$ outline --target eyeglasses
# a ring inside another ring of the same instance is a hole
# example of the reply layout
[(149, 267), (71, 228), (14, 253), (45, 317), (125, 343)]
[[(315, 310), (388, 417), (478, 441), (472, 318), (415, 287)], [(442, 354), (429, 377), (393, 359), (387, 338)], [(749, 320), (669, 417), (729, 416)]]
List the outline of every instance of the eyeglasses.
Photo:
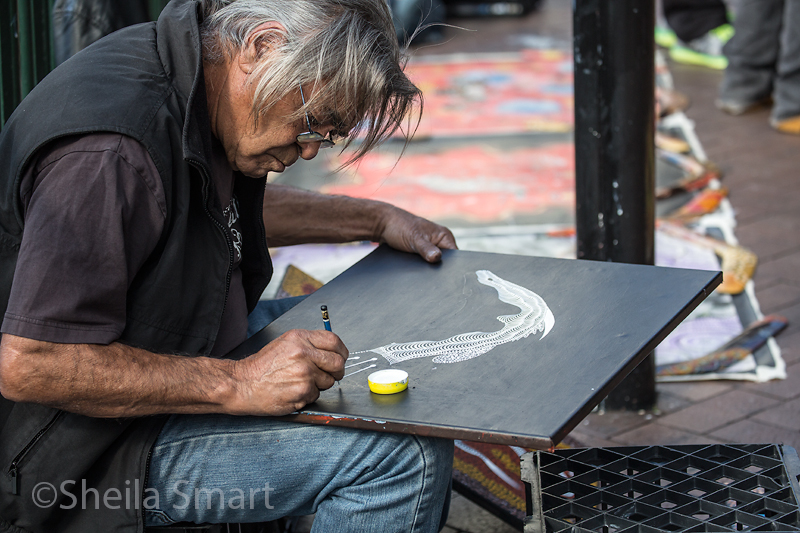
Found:
[[(306, 144), (320, 142), (320, 148), (329, 148), (335, 146), (335, 143), (332, 139), (328, 138), (320, 133), (312, 130), (308, 113), (306, 110), (305, 117), (309, 131), (298, 135), (297, 134), (296, 141), (301, 144)], [(303, 105), (306, 106), (301, 83), (300, 88), (300, 92)]]

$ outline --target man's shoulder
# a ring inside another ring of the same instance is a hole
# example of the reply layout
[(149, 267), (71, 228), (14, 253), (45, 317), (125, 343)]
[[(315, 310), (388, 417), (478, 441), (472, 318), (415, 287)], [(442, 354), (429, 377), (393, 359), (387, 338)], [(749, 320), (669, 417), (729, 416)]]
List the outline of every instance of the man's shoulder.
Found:
[(33, 163), (33, 169), (36, 174), (49, 165), (69, 155), (80, 153), (92, 153), (111, 152), (132, 163), (151, 159), (146, 149), (141, 143), (131, 137), (123, 134), (108, 132), (93, 133), (67, 136), (54, 140), (40, 149)]
[[(116, 190), (118, 194), (127, 195), (129, 200), (145, 196), (156, 202), (161, 213), (166, 216), (166, 202), (163, 186), (157, 169), (146, 147), (134, 138), (118, 133), (100, 132), (63, 137), (46, 144), (35, 154), (23, 175), (20, 184), (19, 196), (26, 207), (33, 193), (43, 181), (52, 177), (67, 185), (61, 185), (68, 190), (72, 187), (88, 190), (94, 184), (102, 183), (102, 189)], [(134, 183), (140, 183), (147, 188), (136, 187)], [(102, 167), (107, 171), (98, 171)]]

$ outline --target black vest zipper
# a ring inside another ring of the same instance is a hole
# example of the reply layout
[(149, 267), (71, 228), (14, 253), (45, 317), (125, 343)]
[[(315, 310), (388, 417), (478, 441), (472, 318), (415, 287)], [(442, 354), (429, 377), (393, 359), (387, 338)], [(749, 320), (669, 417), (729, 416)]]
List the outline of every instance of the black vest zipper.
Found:
[(229, 234), (229, 229), (214, 216), (208, 207), (209, 197), (209, 189), (212, 179), (202, 162), (194, 159), (185, 159), (198, 169), (206, 180), (203, 189), (203, 207), (206, 214), (215, 224), (219, 228), (223, 235), (227, 244), (229, 252), (229, 261), (226, 278), (225, 295), (222, 309), (217, 325), (221, 324), (228, 298), (232, 276), (234, 259), (235, 260), (233, 243)]
[(20, 478), (18, 469), (20, 463), (24, 457), (42, 437), (63, 414), (63, 411), (59, 411), (29, 442), (12, 461), (8, 473), (11, 479), (12, 494), (19, 495), (19, 486)]

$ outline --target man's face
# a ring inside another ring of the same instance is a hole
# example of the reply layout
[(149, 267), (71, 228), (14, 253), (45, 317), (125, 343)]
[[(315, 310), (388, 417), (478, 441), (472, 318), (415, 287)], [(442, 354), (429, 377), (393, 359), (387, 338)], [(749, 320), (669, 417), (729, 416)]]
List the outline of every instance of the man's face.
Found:
[[(308, 127), (304, 118), (288, 122), (286, 118), (303, 105), (298, 91), (293, 92), (278, 102), (265, 114), (260, 117), (257, 122), (251, 113), (252, 105), (252, 94), (247, 92), (231, 94), (229, 98), (222, 98), (219, 103), (215, 132), (224, 148), (231, 167), (249, 177), (258, 178), (266, 176), (268, 172), (281, 172), (301, 158), (308, 160), (316, 156), (321, 143), (298, 144), (296, 140), (298, 134), (308, 131)], [(325, 136), (334, 127), (323, 124), (313, 127)]]

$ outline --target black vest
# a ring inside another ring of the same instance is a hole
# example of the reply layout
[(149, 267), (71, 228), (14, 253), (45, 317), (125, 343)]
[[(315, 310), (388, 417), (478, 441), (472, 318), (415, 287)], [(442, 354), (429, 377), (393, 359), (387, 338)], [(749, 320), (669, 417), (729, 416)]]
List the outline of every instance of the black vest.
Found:
[[(127, 28), (99, 41), (60, 66), (42, 81), (18, 107), (0, 134), (0, 310), (5, 313), (23, 229), (19, 189), (21, 174), (38, 150), (58, 137), (93, 132), (117, 132), (131, 137), (145, 145), (162, 179), (167, 203), (166, 225), (158, 245), (134, 279), (128, 293), (126, 327), (118, 341), (159, 353), (209, 355), (215, 342), (227, 296), (234, 252), (207, 164), (211, 138), (204, 86), (196, 0), (173, 0), (157, 22)], [(0, 531), (19, 531), (10, 524), (32, 531), (142, 531), (141, 496), (125, 510), (125, 489), (144, 491), (149, 451), (165, 417), (137, 419), (95, 419), (32, 404), (15, 404), (0, 436)], [(235, 192), (239, 201), (244, 246), (241, 266), (248, 308), (252, 310), (272, 274), (262, 217), (265, 181), (237, 175)], [(77, 481), (66, 487), (79, 496), (82, 478), (102, 494), (107, 487), (117, 487), (123, 495), (122, 510), (107, 510), (101, 503), (100, 510), (59, 509), (59, 503), (69, 507), (72, 502), (66, 497), (48, 509), (41, 509), (30, 499), (33, 486), (45, 480), (58, 488), (62, 482)]]

